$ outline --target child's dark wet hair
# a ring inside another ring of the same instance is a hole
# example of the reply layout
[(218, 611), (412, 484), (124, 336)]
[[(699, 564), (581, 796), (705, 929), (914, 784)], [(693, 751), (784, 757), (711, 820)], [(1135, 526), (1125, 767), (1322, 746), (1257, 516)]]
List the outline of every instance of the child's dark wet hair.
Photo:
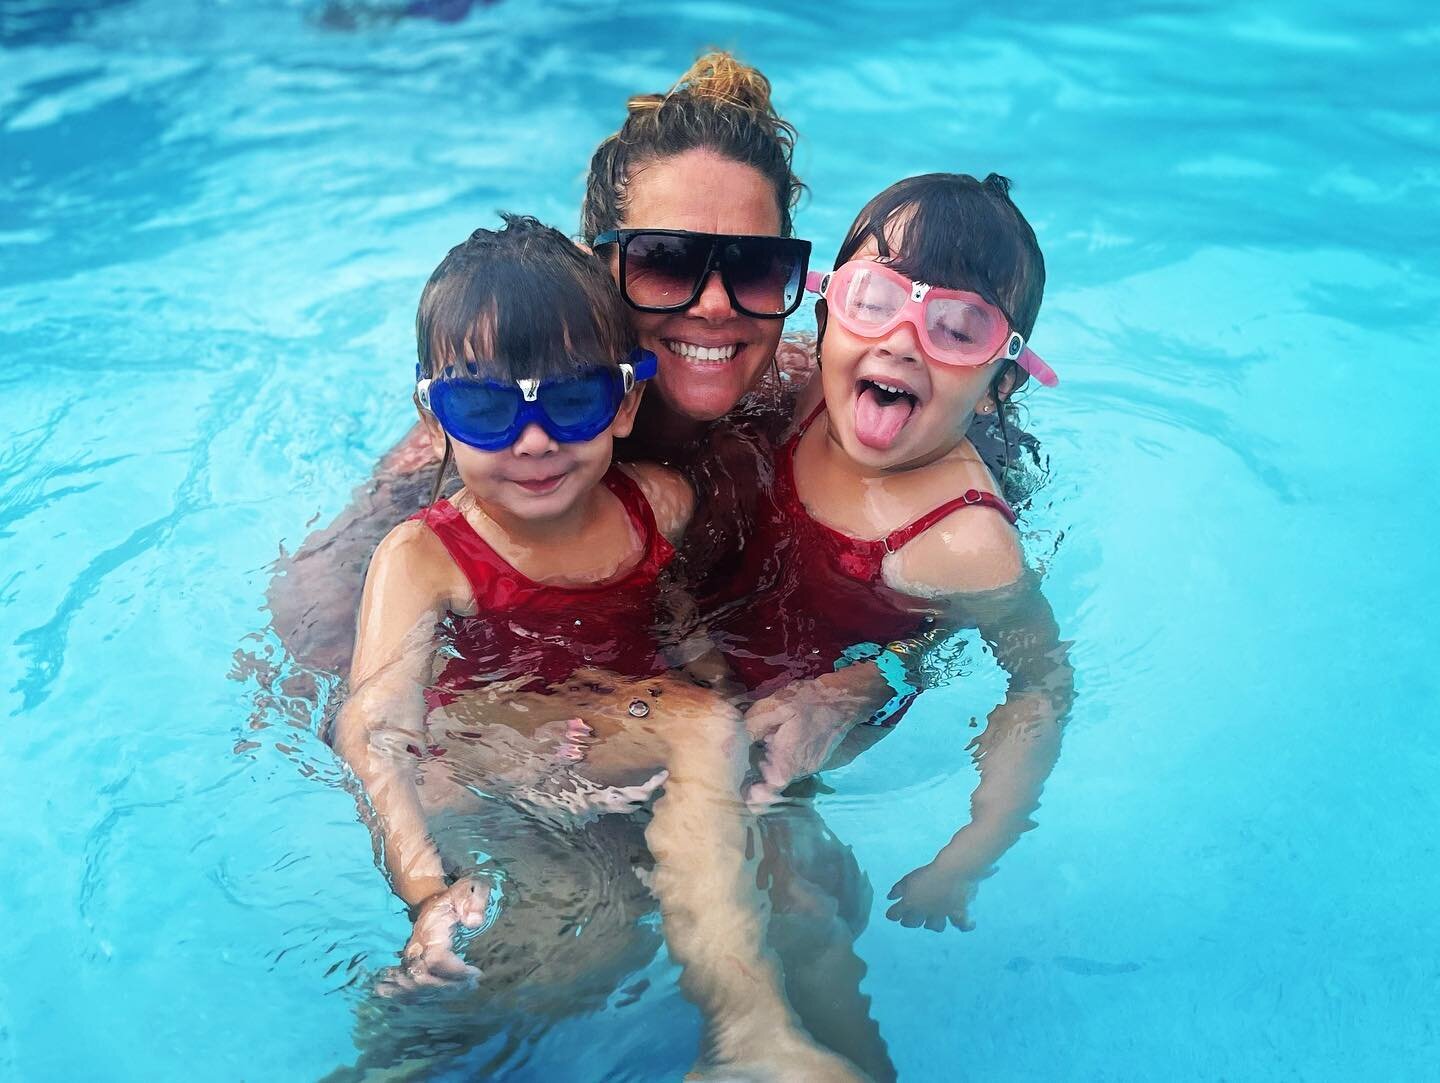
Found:
[(417, 356), (422, 377), (436, 377), (452, 366), (456, 375), (470, 374), (501, 380), (564, 378), (598, 364), (619, 365), (636, 345), (617, 286), (603, 263), (577, 246), (563, 234), (531, 217), (502, 214), (502, 230), (477, 229), (443, 259), (424, 287), (416, 318)]
[[(903, 179), (876, 195), (860, 212), (842, 244), (834, 267), (850, 261), (867, 240), (873, 239), (882, 258), (895, 257), (890, 265), (906, 277), (938, 287), (973, 291), (1001, 309), (1019, 334), (1029, 339), (1040, 309), (1045, 279), (1044, 261), (1035, 233), (1009, 196), (1010, 180), (993, 172), (982, 181), (965, 174), (934, 173)], [(997, 390), (1007, 378), (1023, 384), (1025, 373), (1009, 361), (998, 372), (994, 386)]]

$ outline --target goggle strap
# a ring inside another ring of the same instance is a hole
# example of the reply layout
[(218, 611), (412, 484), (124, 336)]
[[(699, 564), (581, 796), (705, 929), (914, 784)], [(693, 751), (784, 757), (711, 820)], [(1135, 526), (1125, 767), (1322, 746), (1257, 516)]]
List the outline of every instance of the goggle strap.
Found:
[(422, 408), (429, 412), (433, 412), (430, 400), (430, 388), (432, 381), (427, 378), (417, 381), (415, 393), (418, 400)]
[(1030, 348), (1024, 347), (1015, 360), (1019, 367), (1034, 377), (1044, 386), (1053, 388), (1058, 385), (1058, 377), (1054, 370)]
[(624, 393), (629, 393), (638, 382), (652, 379), (658, 374), (658, 359), (653, 352), (637, 347), (630, 355), (628, 361), (620, 364)]
[(823, 295), (828, 287), (831, 274), (812, 270), (806, 274), (805, 287), (806, 291)]

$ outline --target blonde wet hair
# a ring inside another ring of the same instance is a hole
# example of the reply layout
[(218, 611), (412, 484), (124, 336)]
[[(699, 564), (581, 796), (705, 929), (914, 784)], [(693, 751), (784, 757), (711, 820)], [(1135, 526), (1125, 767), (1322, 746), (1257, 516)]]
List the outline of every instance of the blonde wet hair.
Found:
[(704, 149), (757, 170), (774, 188), (784, 237), (793, 234), (793, 211), (806, 187), (792, 171), (796, 131), (773, 107), (769, 79), (728, 52), (716, 50), (702, 54), (667, 92), (632, 96), (627, 103), (627, 117), (619, 130), (601, 142), (592, 158), (581, 216), (581, 235), (588, 244), (602, 232), (619, 227), (626, 214), (628, 185), (639, 167), (693, 150)]

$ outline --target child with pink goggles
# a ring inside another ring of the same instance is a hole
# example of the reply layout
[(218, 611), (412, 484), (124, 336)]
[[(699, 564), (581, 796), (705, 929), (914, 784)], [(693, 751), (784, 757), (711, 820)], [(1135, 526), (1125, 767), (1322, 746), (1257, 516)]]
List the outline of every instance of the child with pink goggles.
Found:
[(806, 291), (823, 295), (830, 315), (852, 334), (867, 338), (884, 337), (903, 321), (913, 326), (927, 355), (936, 362), (958, 366), (982, 366), (1001, 358), (1011, 360), (1046, 386), (1055, 387), (1059, 380), (1053, 369), (1026, 345), (1024, 337), (1013, 329), (1013, 322), (1000, 308), (974, 292), (940, 288), (911, 280), (878, 261), (853, 259), (829, 274), (811, 270), (806, 279)]

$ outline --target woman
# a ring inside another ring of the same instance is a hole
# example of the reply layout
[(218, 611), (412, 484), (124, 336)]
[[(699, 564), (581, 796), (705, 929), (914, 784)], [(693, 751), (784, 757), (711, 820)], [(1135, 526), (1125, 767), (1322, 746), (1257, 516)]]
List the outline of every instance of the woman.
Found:
[[(592, 161), (582, 213), (582, 233), (587, 244), (617, 230), (663, 229), (691, 234), (676, 239), (680, 258), (699, 252), (714, 257), (707, 234), (775, 238), (782, 258), (808, 246), (792, 239), (792, 210), (805, 188), (791, 170), (794, 130), (774, 111), (765, 76), (725, 53), (703, 55), (670, 93), (633, 97), (624, 125), (599, 146)], [(744, 524), (755, 501), (759, 466), (791, 412), (776, 354), (778, 350), (792, 376), (814, 368), (808, 347), (780, 342), (785, 317), (796, 308), (800, 297), (760, 316), (738, 309), (731, 294), (747, 263), (718, 259), (697, 269), (684, 307), (668, 312), (642, 311), (628, 289), (621, 280), (640, 342), (660, 359), (660, 373), (642, 403), (634, 434), (619, 450), (623, 458), (665, 461), (691, 475), (705, 503), (686, 554), (705, 580), (722, 575), (715, 565), (738, 549)], [(281, 562), (268, 594), (274, 625), (292, 656), (310, 668), (343, 674), (348, 667), (365, 560), (386, 531), (425, 502), (434, 459), (418, 427), (381, 461), (372, 480), (333, 524), (311, 536), (293, 558)], [(639, 242), (628, 235), (597, 246), (617, 276), (640, 265)], [(751, 254), (757, 259), (777, 254), (763, 249)]]

